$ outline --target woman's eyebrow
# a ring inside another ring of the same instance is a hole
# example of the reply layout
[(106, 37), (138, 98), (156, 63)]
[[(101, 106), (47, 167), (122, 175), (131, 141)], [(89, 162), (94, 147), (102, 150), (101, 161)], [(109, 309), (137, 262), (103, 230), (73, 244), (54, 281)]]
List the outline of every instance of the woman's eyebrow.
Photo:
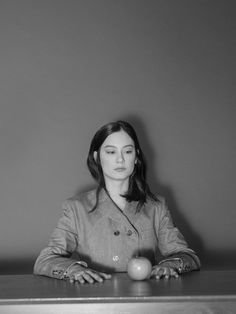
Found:
[[(108, 145), (110, 144), (106, 145), (105, 144), (105, 148), (117, 148), (117, 146), (113, 145)], [(124, 146), (123, 147), (123, 148), (130, 147), (134, 148), (134, 145), (132, 144), (128, 144)]]
[(117, 146), (111, 145), (106, 145), (103, 147), (107, 148), (112, 147), (110, 148), (115, 148)]
[(125, 147), (130, 147), (134, 148), (134, 145), (133, 144), (129, 144), (124, 146)]

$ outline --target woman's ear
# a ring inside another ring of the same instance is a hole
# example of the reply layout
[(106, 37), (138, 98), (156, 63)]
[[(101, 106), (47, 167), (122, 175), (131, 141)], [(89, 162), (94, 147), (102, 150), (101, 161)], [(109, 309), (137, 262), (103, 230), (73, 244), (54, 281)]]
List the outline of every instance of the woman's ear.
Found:
[(137, 157), (139, 154), (139, 150), (137, 148), (136, 152), (135, 165), (137, 163), (138, 159), (138, 157)]
[(97, 151), (94, 151), (93, 156), (96, 163), (97, 161)]

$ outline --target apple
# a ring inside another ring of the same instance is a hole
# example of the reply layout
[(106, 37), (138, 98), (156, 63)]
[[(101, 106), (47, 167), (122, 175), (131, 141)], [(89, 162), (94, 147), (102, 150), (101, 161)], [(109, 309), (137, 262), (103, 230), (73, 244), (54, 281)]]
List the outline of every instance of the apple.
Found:
[(152, 270), (152, 265), (150, 261), (146, 258), (144, 257), (138, 256), (130, 259), (127, 265), (127, 272), (130, 278), (134, 280), (144, 280), (149, 278)]

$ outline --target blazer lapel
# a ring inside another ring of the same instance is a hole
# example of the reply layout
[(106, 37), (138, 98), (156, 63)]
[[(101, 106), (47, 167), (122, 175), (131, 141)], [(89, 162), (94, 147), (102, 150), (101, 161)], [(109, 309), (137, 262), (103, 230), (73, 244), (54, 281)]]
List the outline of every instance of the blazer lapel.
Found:
[(102, 215), (110, 218), (121, 224), (127, 225), (127, 221), (133, 225), (137, 219), (138, 213), (136, 213), (137, 203), (139, 202), (127, 202), (126, 206), (124, 210), (125, 211), (120, 210), (118, 207), (112, 200), (104, 189), (102, 189), (99, 196), (99, 200), (98, 209)]
[(127, 223), (127, 218), (123, 215), (121, 210), (118, 207), (112, 200), (104, 189), (103, 188), (100, 192), (99, 197), (99, 201), (97, 210), (99, 210), (102, 215), (107, 217), (121, 224), (126, 223)]

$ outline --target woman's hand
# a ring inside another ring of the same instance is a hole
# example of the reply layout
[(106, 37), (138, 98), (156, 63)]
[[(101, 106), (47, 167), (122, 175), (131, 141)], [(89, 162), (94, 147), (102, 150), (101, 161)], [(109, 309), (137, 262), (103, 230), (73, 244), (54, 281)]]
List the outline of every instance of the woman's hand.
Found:
[(92, 269), (75, 265), (74, 265), (70, 271), (68, 278), (71, 283), (77, 282), (81, 284), (87, 283), (102, 282), (107, 279), (110, 279), (112, 275), (101, 272), (96, 271)]
[(162, 278), (168, 279), (172, 277), (177, 278), (179, 277), (179, 275), (175, 268), (168, 266), (161, 265), (157, 265), (155, 266), (154, 266), (151, 273), (151, 277), (155, 277), (158, 280)]

